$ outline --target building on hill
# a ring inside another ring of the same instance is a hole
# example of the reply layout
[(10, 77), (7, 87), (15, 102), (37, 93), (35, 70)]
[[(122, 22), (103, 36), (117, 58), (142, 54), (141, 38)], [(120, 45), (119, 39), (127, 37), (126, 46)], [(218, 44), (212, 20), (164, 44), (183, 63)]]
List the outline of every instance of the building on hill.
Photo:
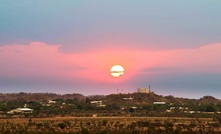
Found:
[(50, 100), (49, 99), (48, 104), (55, 104), (56, 102), (57, 101)]
[(97, 106), (98, 107), (106, 107), (106, 105), (102, 103), (104, 102), (102, 101), (94, 100), (96, 101), (91, 101), (91, 104), (93, 104)]
[(12, 110), (6, 113), (10, 114), (21, 113), (33, 113), (33, 109), (27, 108), (17, 108)]
[(92, 104), (102, 104), (102, 101), (96, 101), (98, 100), (94, 101), (91, 101)]
[(158, 105), (163, 105), (167, 103), (165, 102), (153, 102), (153, 104)]
[(133, 100), (135, 98), (130, 97), (128, 98), (122, 98), (125, 100)]
[(150, 88), (138, 88), (137, 91), (139, 93), (150, 93)]

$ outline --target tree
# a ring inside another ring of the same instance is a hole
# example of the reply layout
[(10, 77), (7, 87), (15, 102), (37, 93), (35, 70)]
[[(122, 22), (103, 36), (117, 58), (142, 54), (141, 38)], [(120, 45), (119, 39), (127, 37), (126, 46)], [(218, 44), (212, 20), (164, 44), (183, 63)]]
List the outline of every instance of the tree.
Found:
[(206, 105), (205, 112), (215, 112), (215, 108), (213, 106), (209, 105), (207, 107)]
[(131, 108), (130, 107), (129, 112), (135, 112), (134, 108)]
[(60, 129), (65, 129), (67, 125), (63, 123), (58, 123), (60, 124), (57, 124)]

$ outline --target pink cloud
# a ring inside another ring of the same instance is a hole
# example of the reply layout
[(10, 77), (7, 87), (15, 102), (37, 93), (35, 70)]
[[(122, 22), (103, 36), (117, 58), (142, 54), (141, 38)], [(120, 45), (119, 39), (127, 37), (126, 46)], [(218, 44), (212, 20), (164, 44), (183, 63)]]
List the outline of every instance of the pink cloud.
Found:
[(212, 44), (206, 45), (198, 48), (190, 49), (186, 49), (174, 50), (167, 52), (172, 54), (170, 58), (171, 58), (169, 67), (170, 66), (179, 69), (181, 70), (179, 71), (183, 71), (188, 72), (186, 71), (192, 72), (201, 73), (199, 72), (210, 73), (221, 73), (221, 67), (220, 69), (221, 63), (219, 59), (219, 58), (221, 55), (220, 53), (221, 49), (221, 43), (216, 43), (218, 44)]
[(61, 75), (60, 73), (62, 69), (60, 68), (65, 67), (62, 63), (64, 62), (63, 58), (63, 54), (59, 53), (58, 51), (60, 46), (58, 45), (48, 45), (44, 43), (38, 42), (34, 42), (29, 45), (8, 45), (0, 47), (0, 54), (1, 68), (1, 72), (0, 70), (1, 75), (5, 75), (11, 77), (23, 77), (21, 76), (28, 77), (52, 77), (55, 75)]
[[(163, 73), (160, 70), (143, 72), (141, 70), (145, 68), (149, 69), (157, 68), (162, 70), (167, 73), (173, 73), (174, 71), (183, 72), (196, 72), (221, 73), (221, 63), (219, 59), (221, 48), (221, 44), (213, 44), (193, 49), (181, 49), (157, 51), (149, 50), (129, 49), (119, 48), (99, 50), (90, 52), (80, 53), (65, 53), (60, 51), (60, 45), (49, 45), (45, 43), (37, 42), (33, 42), (28, 45), (10, 45), (0, 46), (0, 73), (1, 77), (12, 78), (18, 78), (22, 77), (29, 78), (34, 78), (51, 79), (55, 78), (63, 80), (72, 81), (76, 80), (86, 84), (86, 82), (117, 83), (122, 82), (132, 78), (140, 73), (155, 74)], [(125, 75), (116, 81), (116, 79), (111, 77), (109, 71), (112, 65), (119, 64), (125, 68)], [(162, 68), (172, 68), (167, 70)]]

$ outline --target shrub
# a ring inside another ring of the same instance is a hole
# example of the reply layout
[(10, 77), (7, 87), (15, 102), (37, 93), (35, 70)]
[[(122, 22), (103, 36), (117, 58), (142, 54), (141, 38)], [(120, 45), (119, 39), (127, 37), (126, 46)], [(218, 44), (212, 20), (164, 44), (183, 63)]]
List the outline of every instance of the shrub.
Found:
[(56, 125), (61, 129), (65, 129), (67, 125), (63, 123), (60, 123)]

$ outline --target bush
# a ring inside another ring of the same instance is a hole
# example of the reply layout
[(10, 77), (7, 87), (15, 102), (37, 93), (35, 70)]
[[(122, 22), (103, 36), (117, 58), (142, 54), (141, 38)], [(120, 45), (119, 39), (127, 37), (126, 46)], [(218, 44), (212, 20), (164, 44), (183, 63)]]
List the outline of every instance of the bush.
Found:
[(56, 125), (61, 129), (65, 129), (67, 125), (63, 123), (60, 123)]
[(106, 126), (108, 122), (107, 120), (102, 120), (102, 126)]
[(89, 133), (88, 129), (84, 128), (82, 128), (81, 133), (82, 134), (89, 134)]

